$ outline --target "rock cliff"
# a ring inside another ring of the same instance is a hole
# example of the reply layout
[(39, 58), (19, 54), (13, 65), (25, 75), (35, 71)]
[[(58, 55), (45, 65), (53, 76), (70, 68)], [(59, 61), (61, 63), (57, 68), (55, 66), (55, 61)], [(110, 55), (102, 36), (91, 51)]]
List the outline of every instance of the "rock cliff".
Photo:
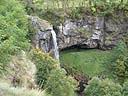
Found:
[(67, 19), (64, 23), (53, 27), (51, 24), (44, 20), (41, 20), (41, 19), (37, 17), (34, 19), (33, 20), (31, 16), (31, 23), (35, 30), (36, 29), (35, 35), (33, 41), (35, 45), (35, 47), (39, 47), (40, 48), (44, 51), (47, 52), (51, 52), (53, 49), (53, 42), (52, 37), (51, 30), (55, 30), (56, 33), (57, 45), (60, 51), (61, 50), (74, 46), (81, 48), (93, 48), (106, 49), (110, 49), (114, 47), (117, 43), (123, 36), (125, 34), (128, 32), (128, 18), (124, 16), (124, 15), (119, 13), (119, 14), (116, 15), (116, 17), (110, 16), (91, 16), (85, 15), (84, 19), (78, 20)]

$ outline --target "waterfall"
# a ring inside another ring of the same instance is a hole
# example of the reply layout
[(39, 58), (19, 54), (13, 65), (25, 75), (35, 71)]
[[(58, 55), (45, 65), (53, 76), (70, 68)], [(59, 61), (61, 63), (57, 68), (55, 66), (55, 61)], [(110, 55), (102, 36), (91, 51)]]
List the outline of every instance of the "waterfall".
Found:
[(59, 52), (57, 43), (57, 39), (55, 31), (52, 29), (51, 28), (51, 32), (53, 41), (53, 45), (54, 57), (55, 59), (59, 60)]
[[(59, 60), (59, 52), (57, 43), (57, 39), (55, 31), (53, 29), (52, 25), (46, 21), (39, 18), (40, 17), (32, 16), (28, 16), (28, 17), (31, 21), (31, 23), (34, 28), (35, 30), (36, 28), (36, 34), (33, 41), (35, 44), (36, 48), (41, 48), (44, 52), (48, 53), (46, 52), (51, 52), (52, 50), (52, 53), (55, 59)], [(52, 35), (52, 46), (50, 46), (51, 42), (50, 43), (51, 38), (50, 36)]]

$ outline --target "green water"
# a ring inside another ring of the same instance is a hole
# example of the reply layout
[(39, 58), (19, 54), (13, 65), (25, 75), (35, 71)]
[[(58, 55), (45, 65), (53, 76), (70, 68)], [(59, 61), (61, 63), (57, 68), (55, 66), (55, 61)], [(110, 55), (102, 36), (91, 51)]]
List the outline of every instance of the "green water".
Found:
[(91, 76), (89, 77), (95, 76), (99, 74), (103, 71), (104, 71), (104, 63), (107, 59), (108, 61), (109, 56), (111, 56), (111, 51), (104, 51), (95, 49), (87, 50), (88, 49), (83, 50), (73, 49), (74, 50), (70, 50), (62, 51), (60, 54), (60, 58), (61, 64), (62, 64), (67, 67), (69, 68), (73, 68), (74, 70), (85, 74)]

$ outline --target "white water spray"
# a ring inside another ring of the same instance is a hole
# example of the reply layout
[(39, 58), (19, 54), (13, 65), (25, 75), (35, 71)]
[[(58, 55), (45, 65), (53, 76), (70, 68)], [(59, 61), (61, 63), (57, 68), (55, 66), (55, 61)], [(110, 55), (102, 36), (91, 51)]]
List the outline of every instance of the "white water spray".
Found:
[(57, 43), (57, 39), (55, 31), (52, 29), (51, 28), (51, 32), (53, 41), (53, 45), (54, 49), (53, 47), (54, 54), (54, 58), (58, 60), (59, 60), (59, 52)]

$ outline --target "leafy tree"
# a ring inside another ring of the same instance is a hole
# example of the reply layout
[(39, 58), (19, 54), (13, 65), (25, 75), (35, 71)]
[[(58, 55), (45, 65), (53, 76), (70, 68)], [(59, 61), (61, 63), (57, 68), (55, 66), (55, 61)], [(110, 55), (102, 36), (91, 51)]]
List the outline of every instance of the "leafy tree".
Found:
[(86, 89), (85, 92), (86, 95), (89, 96), (122, 96), (121, 90), (122, 92), (122, 87), (118, 84), (115, 83), (108, 79), (102, 80), (98, 79), (100, 78), (94, 77), (89, 83), (89, 84)]

